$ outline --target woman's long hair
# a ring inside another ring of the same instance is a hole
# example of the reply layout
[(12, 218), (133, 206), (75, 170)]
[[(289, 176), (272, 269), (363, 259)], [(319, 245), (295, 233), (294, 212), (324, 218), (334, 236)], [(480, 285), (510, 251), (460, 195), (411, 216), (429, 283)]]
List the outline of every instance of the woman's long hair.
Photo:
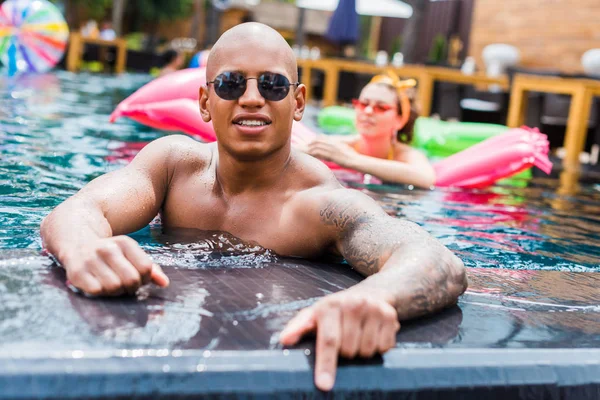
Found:
[[(413, 139), (414, 134), (414, 130), (416, 121), (420, 114), (415, 98), (416, 98), (416, 91), (413, 89), (407, 89), (407, 95), (410, 99), (410, 113), (407, 121), (403, 127), (397, 131), (397, 140), (402, 143), (411, 144)], [(400, 102), (398, 98), (398, 109), (400, 112)]]

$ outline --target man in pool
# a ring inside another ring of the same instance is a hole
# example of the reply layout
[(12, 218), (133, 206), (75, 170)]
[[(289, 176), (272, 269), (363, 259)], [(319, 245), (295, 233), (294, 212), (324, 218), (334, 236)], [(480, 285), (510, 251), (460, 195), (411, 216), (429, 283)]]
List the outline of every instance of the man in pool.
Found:
[(207, 68), (207, 86), (200, 88), (200, 112), (205, 121), (212, 121), (218, 140), (212, 144), (203, 144), (183, 136), (168, 136), (148, 144), (128, 166), (95, 179), (53, 211), (42, 223), (41, 233), (45, 246), (62, 264), (71, 283), (84, 292), (94, 295), (117, 295), (135, 292), (141, 285), (152, 282), (164, 287), (169, 284), (168, 278), (134, 240), (124, 235), (143, 228), (160, 212), (163, 226), (223, 231), (247, 241), (253, 241), (281, 255), (314, 258), (330, 254), (343, 256), (351, 266), (367, 278), (352, 288), (327, 296), (301, 312), (290, 321), (279, 337), (282, 344), (293, 345), (306, 333), (316, 331), (315, 384), (321, 390), (331, 390), (334, 384), (338, 355), (370, 357), (394, 347), (400, 320), (421, 316), (455, 304), (467, 285), (464, 264), (446, 248), (415, 224), (387, 215), (375, 201), (361, 192), (343, 188), (326, 166), (316, 159), (291, 149), (291, 122), (301, 119), (305, 105), (305, 87), (297, 82), (297, 66), (292, 50), (278, 33), (265, 25), (248, 23), (235, 27), (223, 34), (210, 53)]

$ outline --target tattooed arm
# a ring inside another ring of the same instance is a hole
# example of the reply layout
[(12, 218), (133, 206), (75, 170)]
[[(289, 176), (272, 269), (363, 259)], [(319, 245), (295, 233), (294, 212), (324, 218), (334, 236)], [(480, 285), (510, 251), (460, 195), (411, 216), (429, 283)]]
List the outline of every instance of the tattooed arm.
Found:
[(320, 224), (329, 234), (332, 246), (357, 270), (368, 278), (349, 289), (327, 296), (312, 306), (300, 312), (288, 325), (281, 335), (281, 342), (287, 346), (296, 343), (304, 333), (317, 330), (315, 381), (320, 390), (329, 390), (333, 387), (338, 354), (351, 358), (356, 356), (369, 357), (377, 352), (383, 353), (395, 346), (396, 334), (400, 327), (398, 319), (409, 319), (439, 310), (454, 304), (467, 287), (466, 273), (462, 262), (446, 248), (415, 224), (388, 216), (371, 198), (357, 191), (345, 189), (338, 189), (328, 192), (322, 200), (319, 213)]
[(414, 223), (388, 216), (371, 198), (357, 191), (343, 190), (348, 193), (333, 195), (320, 211), (321, 222), (333, 230), (336, 250), (346, 259), (349, 264), (362, 274), (369, 277), (360, 285), (387, 293), (391, 296), (400, 319), (408, 319), (430, 313), (454, 304), (467, 287), (466, 273), (462, 262), (453, 254), (425, 231)]

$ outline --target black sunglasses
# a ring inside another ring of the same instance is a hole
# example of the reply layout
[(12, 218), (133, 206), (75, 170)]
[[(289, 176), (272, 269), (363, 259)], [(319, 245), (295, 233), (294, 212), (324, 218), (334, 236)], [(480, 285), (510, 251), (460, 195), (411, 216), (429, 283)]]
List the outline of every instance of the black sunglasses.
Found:
[(287, 96), (292, 85), (297, 86), (301, 83), (290, 83), (289, 79), (281, 74), (268, 72), (262, 73), (258, 78), (246, 78), (241, 72), (225, 72), (220, 74), (212, 81), (206, 84), (213, 84), (215, 92), (219, 97), (225, 100), (237, 100), (245, 93), (247, 86), (247, 81), (251, 79), (256, 79), (258, 83), (258, 88), (259, 92), (264, 99), (270, 101), (279, 101), (283, 99)]

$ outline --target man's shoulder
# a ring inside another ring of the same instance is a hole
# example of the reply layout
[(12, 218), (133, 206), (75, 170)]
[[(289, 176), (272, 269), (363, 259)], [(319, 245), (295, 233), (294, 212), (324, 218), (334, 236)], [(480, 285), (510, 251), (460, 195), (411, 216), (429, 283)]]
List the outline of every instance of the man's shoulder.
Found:
[(382, 210), (380, 206), (369, 196), (361, 191), (356, 189), (352, 189), (339, 186), (340, 187), (323, 187), (316, 190), (311, 193), (312, 203), (318, 206), (320, 210), (335, 210), (339, 211), (343, 210), (357, 212), (365, 212), (375, 210)]
[(188, 136), (179, 134), (170, 135), (154, 140), (151, 144), (159, 145), (170, 152), (186, 153), (195, 152), (201, 155), (204, 153), (204, 155), (210, 154), (210, 144), (200, 142)]
[(297, 164), (297, 168), (301, 169), (303, 174), (308, 176), (303, 187), (294, 195), (294, 203), (298, 204), (305, 211), (321, 211), (329, 209), (338, 209), (343, 208), (359, 212), (362, 211), (376, 209), (382, 209), (369, 196), (356, 189), (351, 189), (343, 187), (329, 168), (322, 162), (310, 156), (303, 153), (294, 154)]
[(211, 145), (202, 143), (183, 135), (170, 135), (155, 140), (146, 145), (134, 161), (137, 166), (142, 168), (146, 167), (150, 168), (155, 167), (171, 168), (180, 167), (187, 165), (196, 166), (203, 166), (210, 162), (212, 155)]
[(296, 181), (301, 183), (303, 189), (308, 190), (312, 189), (321, 190), (333, 190), (341, 187), (339, 182), (331, 170), (321, 161), (305, 153), (298, 151), (293, 151), (292, 155), (293, 159), (294, 174), (302, 179)]

